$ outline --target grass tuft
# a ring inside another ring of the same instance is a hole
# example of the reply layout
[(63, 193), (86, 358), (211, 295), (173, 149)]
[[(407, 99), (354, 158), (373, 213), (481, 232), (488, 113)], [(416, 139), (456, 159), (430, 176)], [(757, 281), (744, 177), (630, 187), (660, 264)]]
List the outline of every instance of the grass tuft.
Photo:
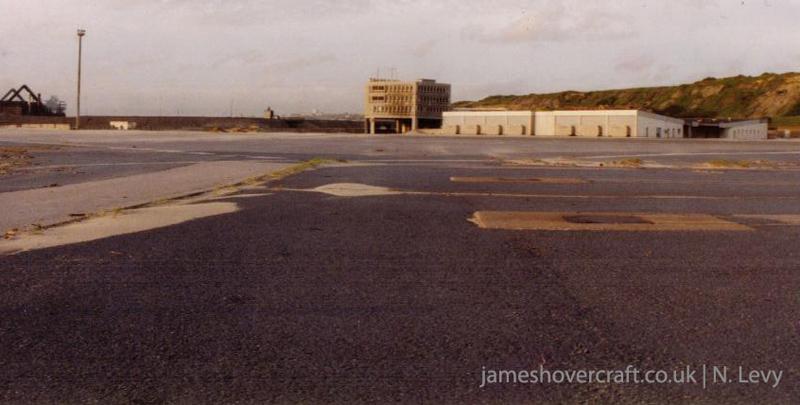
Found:
[(326, 158), (316, 157), (311, 159), (283, 169), (278, 171), (274, 172), (269, 176), (271, 180), (279, 180), (298, 173), (317, 168), (319, 166), (336, 162), (346, 162), (341, 159), (335, 160)]
[(29, 165), (32, 157), (26, 148), (16, 147), (0, 147), (0, 175), (8, 174), (14, 170), (15, 168)]
[(627, 167), (640, 167), (643, 163), (642, 159), (636, 158), (627, 158), (629, 159), (624, 159), (619, 161), (615, 161), (611, 163), (616, 166)]
[(749, 168), (754, 166), (755, 162), (748, 161), (744, 160), (736, 160), (718, 159), (707, 162), (707, 165), (711, 167), (726, 168)]

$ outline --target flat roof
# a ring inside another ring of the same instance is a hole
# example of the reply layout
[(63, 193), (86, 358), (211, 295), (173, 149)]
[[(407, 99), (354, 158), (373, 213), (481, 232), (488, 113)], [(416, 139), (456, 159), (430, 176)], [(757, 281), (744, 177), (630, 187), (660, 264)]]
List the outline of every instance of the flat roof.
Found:
[(437, 82), (435, 79), (428, 79), (406, 80), (393, 79), (375, 78), (369, 78), (369, 83), (382, 83), (405, 84), (424, 84), (447, 85), (451, 85), (448, 83)]
[(558, 110), (536, 111), (537, 114), (541, 114), (545, 115), (547, 114), (570, 115), (614, 115), (612, 114), (621, 115), (628, 115), (640, 113), (645, 113), (645, 111), (639, 110), (616, 110), (608, 109), (606, 110)]
[(502, 110), (500, 111), (496, 110), (489, 110), (485, 111), (449, 111), (443, 112), (443, 115), (448, 116), (533, 116), (535, 112), (531, 111), (524, 111), (516, 110), (518, 111)]
[(760, 119), (724, 119), (702, 118), (685, 119), (686, 124), (696, 127), (709, 127), (728, 128), (761, 124), (767, 125), (769, 120), (764, 118)]
[(592, 116), (615, 115), (640, 115), (672, 121), (677, 124), (683, 124), (685, 120), (641, 110), (563, 110), (541, 111), (517, 110), (502, 111), (492, 110), (480, 110), (466, 111), (457, 110), (445, 112), (442, 115), (449, 116), (521, 116), (538, 115), (545, 116), (549, 115), (572, 116), (583, 116), (588, 115)]

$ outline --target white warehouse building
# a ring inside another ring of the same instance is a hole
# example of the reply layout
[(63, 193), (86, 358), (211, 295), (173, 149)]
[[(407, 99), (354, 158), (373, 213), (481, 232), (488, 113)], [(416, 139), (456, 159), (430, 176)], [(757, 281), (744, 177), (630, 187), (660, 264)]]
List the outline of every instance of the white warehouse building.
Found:
[(442, 127), (445, 133), (454, 134), (493, 135), (530, 135), (534, 125), (534, 113), (531, 111), (450, 111), (448, 112), (443, 112), (443, 122)]
[(587, 110), (583, 111), (452, 111), (443, 113), (443, 133), (450, 134), (497, 135), (573, 136), (584, 137), (624, 137), (647, 138), (683, 138), (684, 120), (638, 110)]

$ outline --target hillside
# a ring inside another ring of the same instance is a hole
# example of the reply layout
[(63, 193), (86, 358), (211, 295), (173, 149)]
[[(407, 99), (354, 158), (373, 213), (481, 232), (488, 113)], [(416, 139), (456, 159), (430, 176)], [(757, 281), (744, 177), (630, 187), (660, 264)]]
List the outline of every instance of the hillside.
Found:
[(516, 110), (595, 109), (642, 109), (677, 117), (733, 117), (742, 118), (800, 116), (800, 73), (771, 74), (766, 73), (756, 77), (740, 76), (725, 78), (709, 78), (690, 84), (676, 86), (583, 92), (571, 91), (548, 94), (533, 94), (518, 96), (492, 96), (479, 101), (454, 103), (456, 108), (501, 107)]

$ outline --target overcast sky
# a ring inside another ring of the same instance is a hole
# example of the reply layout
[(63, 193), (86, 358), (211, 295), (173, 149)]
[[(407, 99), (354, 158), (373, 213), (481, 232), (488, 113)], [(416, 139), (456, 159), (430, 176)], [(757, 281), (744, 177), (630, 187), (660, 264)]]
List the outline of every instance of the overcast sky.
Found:
[(55, 94), (66, 100), (74, 114), (77, 49), (76, 28), (83, 27), (89, 32), (84, 40), (84, 114), (228, 115), (232, 104), (235, 115), (260, 115), (268, 105), (281, 114), (311, 112), (362, 112), (363, 83), (379, 69), (387, 77), (393, 67), (401, 79), (432, 78), (453, 84), (453, 100), (476, 99), (495, 94), (514, 94), (675, 84), (716, 76), (800, 70), (800, 0), (518, 0), (261, 0), (0, 0), (0, 86), (3, 90), (26, 83), (45, 95)]

